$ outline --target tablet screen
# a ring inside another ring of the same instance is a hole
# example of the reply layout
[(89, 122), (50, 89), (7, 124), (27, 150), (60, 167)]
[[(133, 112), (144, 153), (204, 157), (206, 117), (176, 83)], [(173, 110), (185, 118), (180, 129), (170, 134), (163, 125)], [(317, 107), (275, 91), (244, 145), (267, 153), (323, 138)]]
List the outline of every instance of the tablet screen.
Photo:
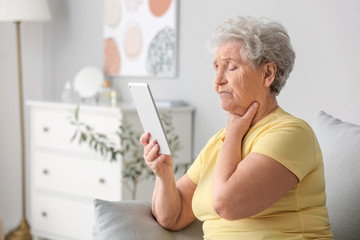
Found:
[(151, 136), (150, 141), (154, 139), (156, 140), (160, 147), (159, 153), (162, 154), (171, 155), (171, 152), (164, 129), (162, 124), (155, 104), (151, 93), (150, 88), (147, 83), (129, 83), (128, 86), (134, 102), (139, 118), (143, 128), (144, 132), (149, 132)]

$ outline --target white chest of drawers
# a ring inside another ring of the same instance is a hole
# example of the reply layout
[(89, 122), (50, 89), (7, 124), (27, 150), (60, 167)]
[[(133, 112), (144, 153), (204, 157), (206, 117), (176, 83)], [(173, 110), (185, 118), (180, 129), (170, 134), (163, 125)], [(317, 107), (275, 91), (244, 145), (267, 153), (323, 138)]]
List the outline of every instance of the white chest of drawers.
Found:
[[(69, 118), (71, 114), (70, 109), (76, 109), (75, 105), (48, 103), (40, 102), (29, 102), (30, 111), (30, 217), (34, 238), (40, 237), (52, 239), (91, 239), (93, 221), (93, 198), (99, 198), (113, 200), (122, 200), (121, 167), (120, 162), (110, 162), (94, 152), (85, 144), (80, 146), (75, 142), (69, 142), (76, 128), (70, 124)], [(80, 119), (95, 127), (97, 131), (114, 134), (118, 126), (121, 115), (120, 109), (80, 106)]]
[[(41, 102), (32, 101), (27, 103), (30, 108), (30, 143), (29, 147), (30, 153), (29, 165), (30, 169), (29, 180), (30, 221), (33, 235), (36, 240), (42, 238), (63, 240), (68, 239), (87, 240), (91, 239), (94, 220), (93, 213), (93, 199), (98, 198), (112, 200), (130, 199), (130, 195), (122, 186), (121, 162), (111, 162), (92, 150), (85, 144), (79, 145), (75, 142), (69, 142), (76, 128), (70, 124), (69, 116), (71, 116), (70, 110), (76, 109), (76, 105), (68, 104)], [(100, 132), (114, 135), (119, 125), (119, 120), (125, 115), (131, 122), (135, 129), (142, 130), (134, 108), (130, 106), (122, 108), (115, 108), (91, 106), (80, 106), (79, 119)], [(183, 162), (191, 160), (192, 150), (192, 115), (193, 109), (189, 107), (171, 109), (174, 124), (183, 147), (179, 155)], [(147, 181), (139, 185), (138, 194), (138, 199), (151, 200), (153, 182)], [(159, 110), (164, 112), (170, 108)]]

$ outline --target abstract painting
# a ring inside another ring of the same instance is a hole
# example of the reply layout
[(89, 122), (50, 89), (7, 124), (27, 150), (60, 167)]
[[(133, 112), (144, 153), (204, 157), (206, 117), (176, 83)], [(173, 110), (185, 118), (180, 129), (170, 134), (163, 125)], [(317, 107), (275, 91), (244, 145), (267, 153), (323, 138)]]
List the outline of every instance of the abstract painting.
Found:
[(176, 77), (176, 24), (176, 11), (177, 0), (105, 0), (104, 35), (104, 75), (113, 76), (146, 77)]

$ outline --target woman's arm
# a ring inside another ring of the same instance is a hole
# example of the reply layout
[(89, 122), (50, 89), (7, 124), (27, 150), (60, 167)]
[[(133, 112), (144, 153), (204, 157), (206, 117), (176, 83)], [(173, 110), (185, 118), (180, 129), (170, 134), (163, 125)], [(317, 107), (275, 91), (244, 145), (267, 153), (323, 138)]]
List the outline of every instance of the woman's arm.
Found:
[(144, 158), (147, 164), (156, 175), (156, 180), (152, 203), (152, 209), (153, 213), (160, 225), (170, 230), (179, 230), (185, 227), (195, 220), (191, 205), (192, 199), (196, 186), (186, 174), (176, 182), (175, 181), (172, 158), (168, 155), (159, 155), (159, 147), (156, 141), (149, 142), (150, 134), (146, 133), (141, 136), (140, 141), (144, 147)]
[(192, 199), (196, 186), (187, 175), (185, 175), (177, 181), (176, 186), (173, 181), (169, 182), (165, 182), (161, 179), (157, 178), (155, 187), (153, 195), (152, 205), (152, 209), (153, 213), (160, 225), (170, 230), (178, 230), (182, 229), (194, 221), (196, 218), (193, 213), (192, 208)]
[(281, 164), (269, 157), (258, 153), (249, 153), (241, 162), (241, 150), (242, 140), (249, 128), (258, 106), (252, 105), (243, 117), (235, 114), (229, 113), (227, 129), (226, 130), (226, 136), (221, 153), (214, 171), (213, 184), (213, 208), (218, 215), (229, 220), (235, 220), (252, 216), (268, 208), (296, 185), (299, 181), (295, 174), (294, 174)]

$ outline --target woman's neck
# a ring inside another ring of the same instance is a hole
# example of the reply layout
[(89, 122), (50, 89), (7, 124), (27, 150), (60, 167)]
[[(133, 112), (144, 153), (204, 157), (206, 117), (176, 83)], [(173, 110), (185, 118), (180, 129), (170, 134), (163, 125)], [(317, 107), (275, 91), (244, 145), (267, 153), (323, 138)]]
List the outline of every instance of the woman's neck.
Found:
[(278, 109), (279, 106), (278, 105), (277, 100), (275, 95), (271, 94), (272, 95), (268, 97), (261, 101), (259, 101), (259, 108), (256, 114), (255, 115), (251, 125), (252, 126), (254, 125), (262, 119), (266, 117), (268, 115), (274, 112)]

